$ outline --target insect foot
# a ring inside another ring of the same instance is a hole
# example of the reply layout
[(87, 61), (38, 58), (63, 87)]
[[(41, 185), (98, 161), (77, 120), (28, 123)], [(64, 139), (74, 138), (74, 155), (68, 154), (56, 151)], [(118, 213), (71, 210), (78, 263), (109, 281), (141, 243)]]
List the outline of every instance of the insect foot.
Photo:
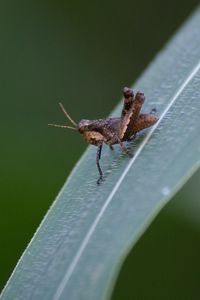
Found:
[(97, 146), (96, 159), (96, 165), (99, 173), (99, 177), (96, 184), (100, 184), (103, 180), (103, 173), (99, 162), (101, 158), (102, 147), (105, 143), (112, 149), (114, 144), (118, 144), (121, 146), (122, 152), (126, 153), (129, 157), (133, 157), (133, 156), (124, 145), (123, 142), (129, 142), (135, 139), (137, 133), (146, 128), (153, 126), (159, 119), (154, 115), (156, 111), (155, 107), (150, 113), (140, 113), (145, 100), (144, 92), (137, 92), (135, 96), (132, 89), (125, 87), (123, 90), (123, 106), (120, 117), (112, 117), (93, 120), (89, 120), (83, 119), (78, 123), (73, 120), (65, 109), (61, 102), (59, 104), (63, 112), (67, 118), (73, 126), (53, 124), (48, 124), (49, 126), (65, 128), (71, 129), (75, 130), (80, 133), (87, 142), (92, 145)]
[(100, 185), (103, 181), (103, 176), (100, 176), (97, 181), (97, 184)]
[(157, 111), (156, 107), (155, 109), (154, 107), (152, 110), (151, 108), (150, 114), (155, 114)]

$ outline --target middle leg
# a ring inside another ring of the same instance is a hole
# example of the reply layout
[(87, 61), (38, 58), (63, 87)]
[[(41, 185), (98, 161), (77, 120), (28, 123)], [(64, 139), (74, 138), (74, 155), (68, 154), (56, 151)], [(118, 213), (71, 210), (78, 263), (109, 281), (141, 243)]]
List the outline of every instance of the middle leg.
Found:
[(132, 158), (133, 156), (126, 147), (123, 142), (119, 139), (118, 141), (121, 147), (122, 151), (128, 155), (128, 156)]

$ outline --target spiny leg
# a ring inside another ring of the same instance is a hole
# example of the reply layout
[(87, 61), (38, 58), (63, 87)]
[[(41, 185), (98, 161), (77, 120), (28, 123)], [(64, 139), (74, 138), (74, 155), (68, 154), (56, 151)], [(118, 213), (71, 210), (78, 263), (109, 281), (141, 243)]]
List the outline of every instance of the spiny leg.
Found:
[(119, 132), (119, 138), (123, 141), (127, 140), (131, 135), (132, 137), (132, 129), (140, 113), (140, 111), (145, 100), (145, 95), (141, 92), (137, 92), (133, 101), (133, 93), (131, 89), (126, 88), (124, 95), (125, 99), (124, 100), (124, 106), (122, 112), (120, 125)]
[(97, 179), (97, 184), (101, 184), (100, 183), (103, 179), (103, 173), (100, 166), (99, 161), (101, 157), (102, 145), (99, 145), (97, 150), (96, 157), (96, 162), (97, 166), (100, 176), (98, 180)]
[(135, 120), (136, 120), (140, 113), (140, 112), (145, 100), (145, 97), (143, 92), (138, 91), (135, 96), (134, 103), (134, 105), (133, 110), (134, 110), (132, 118)]
[(137, 122), (138, 117), (139, 117), (142, 106), (144, 104), (145, 98), (144, 93), (140, 92), (137, 92), (135, 96), (135, 97), (132, 108), (132, 114), (128, 123), (127, 128), (124, 135), (123, 140), (125, 140), (134, 134), (132, 134), (132, 129), (134, 126), (135, 122)]
[(123, 90), (124, 99), (124, 103), (123, 108), (121, 114), (121, 118), (123, 118), (130, 110), (133, 104), (134, 98), (133, 90), (129, 88), (125, 87)]

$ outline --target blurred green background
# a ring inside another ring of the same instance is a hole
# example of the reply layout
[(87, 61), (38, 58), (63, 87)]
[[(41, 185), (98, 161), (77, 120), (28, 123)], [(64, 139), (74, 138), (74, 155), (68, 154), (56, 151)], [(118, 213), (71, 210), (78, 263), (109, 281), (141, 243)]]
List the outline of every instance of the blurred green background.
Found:
[[(132, 0), (118, 1), (50, 1), (1, 0), (0, 5), (0, 35), (1, 39), (0, 54), (0, 91), (2, 132), (1, 137), (1, 172), (0, 229), (1, 252), (0, 257), (0, 289), (4, 285), (26, 246), (74, 165), (87, 146), (76, 132), (53, 128), (48, 128), (46, 123), (53, 122), (63, 123), (66, 121), (57, 104), (61, 100), (74, 119), (103, 117), (109, 114), (120, 99), (122, 87), (131, 85), (147, 66), (156, 54), (195, 8), (199, 1), (195, 0), (159, 1)], [(198, 200), (200, 173), (198, 172), (158, 217), (128, 257), (121, 273), (113, 299), (200, 299), (200, 293), (198, 283), (200, 264), (199, 260), (200, 240), (199, 204)], [(188, 288), (188, 293), (180, 293)], [(169, 297), (163, 298), (163, 292)], [(136, 292), (137, 298), (131, 297)], [(145, 281), (146, 290), (142, 287)]]

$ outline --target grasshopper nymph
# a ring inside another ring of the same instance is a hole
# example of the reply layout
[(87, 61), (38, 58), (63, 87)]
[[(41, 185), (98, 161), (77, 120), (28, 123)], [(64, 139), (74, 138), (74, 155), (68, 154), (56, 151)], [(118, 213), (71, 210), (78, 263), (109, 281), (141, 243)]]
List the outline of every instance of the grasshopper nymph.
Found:
[(132, 89), (125, 87), (123, 90), (124, 99), (124, 103), (123, 108), (121, 113), (121, 117), (106, 118), (94, 120), (89, 120), (83, 119), (77, 124), (69, 115), (66, 111), (61, 103), (59, 103), (62, 110), (73, 126), (60, 125), (54, 124), (47, 124), (50, 126), (73, 129), (78, 131), (85, 139), (88, 143), (97, 146), (96, 162), (98, 170), (100, 176), (96, 183), (99, 184), (103, 179), (103, 173), (100, 166), (99, 162), (101, 155), (102, 147), (104, 143), (110, 146), (113, 151), (112, 145), (117, 144), (121, 146), (122, 151), (131, 156), (123, 142), (128, 141), (132, 141), (136, 137), (136, 133), (155, 124), (159, 119), (151, 113), (142, 114), (140, 111), (144, 102), (145, 98), (144, 94), (141, 92), (137, 92), (135, 96)]

